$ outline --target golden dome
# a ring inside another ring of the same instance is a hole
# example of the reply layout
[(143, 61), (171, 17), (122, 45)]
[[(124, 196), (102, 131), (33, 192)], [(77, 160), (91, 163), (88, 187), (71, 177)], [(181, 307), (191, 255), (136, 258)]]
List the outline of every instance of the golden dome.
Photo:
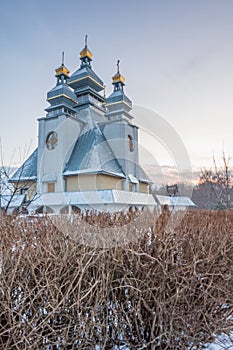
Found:
[(85, 45), (84, 49), (80, 52), (80, 58), (89, 57), (87, 58), (92, 59), (93, 56), (89, 49), (88, 50), (87, 43), (87, 34), (85, 37)]
[(55, 70), (56, 74), (57, 75), (61, 75), (63, 74), (69, 77), (70, 72), (68, 68), (65, 67), (64, 62), (64, 52), (62, 52), (62, 63), (60, 67), (59, 67)]
[(63, 74), (67, 76), (69, 76), (70, 72), (64, 65), (61, 65), (60, 67), (55, 70), (56, 74), (56, 75), (60, 75)]
[(119, 73), (116, 74), (112, 77), (113, 83), (117, 83), (120, 82), (124, 84), (125, 82), (125, 78)]
[(125, 79), (120, 73), (120, 60), (118, 60), (117, 63), (117, 73), (112, 77), (113, 83), (117, 83), (121, 82), (123, 84), (125, 83)]
[(86, 47), (80, 52), (80, 56), (81, 58), (88, 57), (90, 59), (92, 59), (93, 56), (89, 49)]

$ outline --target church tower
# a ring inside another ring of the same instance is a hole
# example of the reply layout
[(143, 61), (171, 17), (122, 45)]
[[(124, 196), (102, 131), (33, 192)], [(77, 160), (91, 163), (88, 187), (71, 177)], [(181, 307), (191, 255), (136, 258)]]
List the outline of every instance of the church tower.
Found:
[(112, 93), (106, 100), (106, 116), (107, 116), (109, 120), (121, 120), (125, 119), (125, 120), (129, 121), (133, 118), (129, 113), (132, 109), (132, 104), (131, 100), (127, 97), (124, 91), (125, 82), (125, 78), (121, 75), (120, 70), (120, 62), (118, 59), (117, 64), (117, 70), (116, 74), (112, 77), (112, 83), (114, 87), (114, 89)]
[(74, 108), (77, 103), (76, 97), (72, 89), (68, 86), (67, 81), (69, 78), (70, 71), (65, 67), (64, 62), (64, 51), (62, 54), (62, 63), (60, 67), (55, 70), (56, 74), (57, 82), (56, 86), (47, 93), (47, 100), (51, 105), (44, 111), (48, 111), (47, 118), (55, 117), (60, 115), (75, 116), (76, 112)]
[(120, 163), (125, 174), (127, 174), (127, 178), (124, 185), (124, 190), (129, 191), (139, 191), (139, 183), (138, 146), (138, 127), (132, 124), (133, 118), (130, 113), (132, 109), (132, 102), (126, 95), (124, 91), (125, 79), (120, 72), (120, 62), (118, 59), (117, 64), (117, 73), (112, 77), (113, 91), (106, 100), (106, 116), (109, 122), (103, 125), (103, 132)]
[(80, 132), (82, 124), (78, 119), (75, 107), (77, 104), (77, 100), (72, 88), (69, 87), (67, 83), (70, 73), (68, 69), (64, 64), (64, 52), (62, 55), (62, 64), (55, 70), (57, 81), (56, 85), (47, 94), (47, 101), (49, 102), (50, 106), (45, 110), (47, 113), (45, 117), (38, 119), (39, 123), (38, 152), (38, 161), (37, 168), (38, 170), (37, 193), (60, 192), (64, 191), (64, 180), (62, 175), (62, 171), (64, 166), (64, 160), (67, 156), (72, 151), (72, 147)]
[[(85, 45), (83, 49), (80, 53), (80, 57), (81, 63), (79, 69), (74, 72), (71, 76), (68, 81), (68, 85), (73, 89), (76, 96), (77, 103), (76, 110), (79, 114), (81, 118), (87, 119), (87, 110), (89, 117), (96, 121), (100, 121), (104, 119), (104, 108), (105, 98), (101, 93), (104, 89), (104, 84), (103, 82), (94, 71), (91, 64), (93, 55), (89, 49), (87, 43), (87, 34), (85, 37)], [(84, 111), (84, 113), (81, 112)]]

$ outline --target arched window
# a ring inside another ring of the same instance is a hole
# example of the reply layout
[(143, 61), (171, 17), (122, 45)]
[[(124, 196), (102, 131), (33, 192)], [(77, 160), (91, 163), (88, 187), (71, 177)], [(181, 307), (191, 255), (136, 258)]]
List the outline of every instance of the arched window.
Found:
[(70, 209), (69, 206), (67, 206), (63, 207), (60, 211), (60, 214), (79, 214), (81, 213), (81, 209), (79, 207), (72, 205)]
[(134, 145), (133, 140), (131, 135), (128, 135), (128, 147), (130, 152), (132, 152), (134, 149)]
[(81, 209), (79, 207), (72, 205), (72, 213), (75, 214), (80, 214), (81, 213)]
[(47, 206), (42, 206), (38, 208), (37, 208), (35, 212), (37, 214), (49, 214), (53, 213), (53, 209)]
[(70, 207), (66, 206), (64, 207), (60, 210), (60, 214), (68, 214), (69, 212), (69, 208)]

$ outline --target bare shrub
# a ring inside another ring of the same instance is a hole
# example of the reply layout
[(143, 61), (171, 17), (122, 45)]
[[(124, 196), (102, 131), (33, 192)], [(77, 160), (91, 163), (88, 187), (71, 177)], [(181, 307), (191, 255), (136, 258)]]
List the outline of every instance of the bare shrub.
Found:
[[(112, 349), (117, 345), (127, 345), (131, 349), (199, 349), (214, 336), (223, 332), (227, 333), (232, 329), (233, 285), (233, 212), (229, 211), (220, 212), (198, 211), (187, 213), (180, 224), (174, 229), (167, 225), (170, 215), (167, 211), (149, 225), (146, 218), (144, 224), (145, 230), (139, 239), (120, 247), (104, 248), (87, 246), (64, 235), (46, 218), (39, 221), (16, 221), (13, 217), (5, 216), (1, 217), (0, 323), (0, 349), (95, 349), (96, 345), (101, 349)], [(92, 219), (96, 226), (99, 223), (103, 230), (113, 223), (100, 216)], [(131, 220), (131, 230), (136, 229), (137, 221)], [(115, 221), (116, 230), (121, 230), (121, 225)]]

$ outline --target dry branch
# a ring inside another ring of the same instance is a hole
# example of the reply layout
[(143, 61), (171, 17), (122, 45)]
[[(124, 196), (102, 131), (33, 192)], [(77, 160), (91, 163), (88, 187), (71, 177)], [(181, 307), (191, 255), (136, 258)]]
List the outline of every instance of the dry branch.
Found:
[(130, 223), (130, 234), (137, 230), (140, 221), (141, 237), (121, 246), (108, 248), (85, 245), (74, 239), (67, 231), (65, 236), (47, 219), (29, 222), (16, 220), (12, 217), (1, 217), (0, 330), (0, 349), (94, 349), (97, 344), (102, 349), (113, 349), (114, 345), (126, 344), (132, 349), (199, 349), (215, 335), (232, 330), (233, 286), (233, 212), (229, 211), (219, 212), (199, 211), (188, 212), (177, 227), (168, 226), (169, 215), (165, 213), (158, 218), (149, 214), (140, 213), (140, 220), (122, 216), (111, 220), (106, 214), (79, 220), (78, 229), (82, 230), (82, 225), (89, 225), (90, 231), (93, 225), (101, 227), (97, 234), (102, 235), (110, 227), (127, 235), (125, 228)]

